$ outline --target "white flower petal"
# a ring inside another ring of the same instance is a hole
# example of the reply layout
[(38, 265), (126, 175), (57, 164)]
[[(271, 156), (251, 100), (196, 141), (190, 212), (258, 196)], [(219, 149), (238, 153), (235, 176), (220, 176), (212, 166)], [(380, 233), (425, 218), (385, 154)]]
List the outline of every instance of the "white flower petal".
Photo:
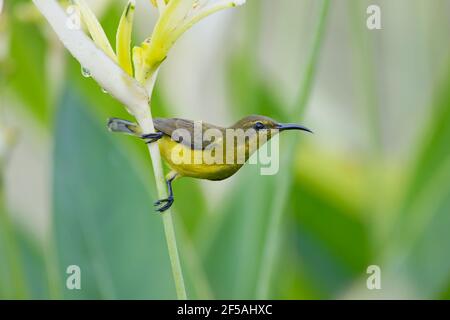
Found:
[(74, 0), (74, 2), (78, 7), (81, 13), (83, 20), (87, 27), (95, 43), (107, 53), (113, 60), (117, 59), (115, 54), (107, 37), (100, 23), (95, 15), (87, 4), (84, 0)]
[(66, 14), (55, 0), (32, 0), (48, 21), (64, 45), (85, 69), (89, 70), (90, 74), (99, 84), (104, 89), (126, 106), (134, 116), (139, 116), (148, 112), (148, 97), (145, 90), (136, 80), (132, 78), (125, 72), (109, 57), (100, 49), (94, 43), (83, 31), (71, 29), (66, 27), (66, 22), (68, 18)]

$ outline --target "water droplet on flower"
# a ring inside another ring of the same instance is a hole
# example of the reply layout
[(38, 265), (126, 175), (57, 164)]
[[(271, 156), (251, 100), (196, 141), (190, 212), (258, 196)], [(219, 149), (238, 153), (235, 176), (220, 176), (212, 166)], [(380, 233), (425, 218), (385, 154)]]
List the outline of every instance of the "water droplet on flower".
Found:
[(91, 75), (90, 71), (86, 68), (82, 67), (81, 70), (81, 74), (82, 72), (83, 77), (87, 78), (91, 77)]

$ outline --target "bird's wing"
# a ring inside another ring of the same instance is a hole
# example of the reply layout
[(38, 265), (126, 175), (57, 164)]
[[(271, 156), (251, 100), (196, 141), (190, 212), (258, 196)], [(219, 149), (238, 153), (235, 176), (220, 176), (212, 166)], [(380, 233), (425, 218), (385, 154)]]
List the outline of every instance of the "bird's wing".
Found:
[[(193, 121), (184, 119), (174, 118), (167, 119), (163, 118), (156, 118), (153, 120), (156, 129), (180, 143), (194, 150), (203, 150), (215, 140), (213, 139), (204, 138), (205, 131), (209, 129), (215, 129), (220, 131), (224, 131), (220, 127), (198, 121)], [(187, 134), (188, 138), (182, 138)]]

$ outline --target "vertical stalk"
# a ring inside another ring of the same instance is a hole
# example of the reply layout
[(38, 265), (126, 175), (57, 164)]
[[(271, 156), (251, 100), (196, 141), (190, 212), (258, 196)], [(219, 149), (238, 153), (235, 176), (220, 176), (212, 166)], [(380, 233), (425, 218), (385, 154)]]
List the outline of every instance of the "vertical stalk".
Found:
[(376, 60), (373, 53), (374, 41), (376, 41), (376, 32), (367, 29), (363, 14), (366, 6), (360, 1), (352, 1), (348, 3), (352, 35), (352, 42), (355, 58), (356, 72), (354, 76), (359, 86), (358, 90), (361, 94), (358, 102), (361, 106), (367, 129), (367, 141), (368, 149), (366, 150), (365, 161), (370, 168), (367, 172), (365, 189), (367, 194), (366, 202), (367, 206), (364, 217), (371, 228), (369, 228), (370, 237), (375, 251), (382, 245), (386, 236), (387, 226), (385, 223), (387, 215), (391, 212), (390, 204), (385, 201), (379, 201), (379, 199), (386, 199), (384, 192), (386, 192), (386, 184), (383, 173), (384, 170), (382, 165), (384, 161), (383, 156), (383, 142), (382, 127), (381, 123), (382, 115), (379, 103), (377, 88)]
[[(292, 177), (289, 171), (291, 159), (294, 155), (294, 140), (292, 139), (286, 155), (282, 160), (282, 167), (286, 169), (283, 174), (279, 175), (277, 185), (279, 185), (272, 204), (272, 213), (270, 218), (263, 251), (260, 271), (256, 294), (258, 299), (268, 299), (268, 296), (276, 254), (277, 244), (279, 236), (283, 210), (287, 201), (289, 188), (292, 181)], [(313, 44), (307, 60), (307, 68), (302, 83), (299, 97), (295, 104), (297, 108), (292, 118), (301, 118), (307, 106), (310, 97), (319, 59), (319, 55), (322, 45), (325, 33), (326, 22), (330, 5), (330, 0), (323, 0), (321, 5), (318, 22), (313, 40)]]
[(354, 46), (355, 57), (358, 68), (358, 74), (355, 75), (358, 79), (359, 88), (362, 93), (360, 97), (362, 105), (367, 109), (364, 111), (367, 122), (369, 143), (372, 148), (370, 157), (381, 155), (382, 147), (380, 120), (380, 111), (378, 107), (378, 103), (376, 77), (374, 66), (373, 45), (373, 33), (369, 33), (365, 23), (364, 18), (365, 6), (359, 1), (353, 1), (348, 4), (349, 6), (352, 35), (353, 36), (352, 43)]
[[(67, 16), (56, 0), (32, 0), (48, 21), (64, 45), (79, 62), (84, 67), (90, 71), (91, 75), (99, 84), (103, 88), (112, 94), (117, 100), (126, 105), (146, 134), (155, 132), (148, 99), (151, 95), (157, 75), (157, 70), (145, 85), (145, 90), (132, 78), (101, 50), (86, 36), (82, 30), (67, 28)], [(170, 260), (178, 299), (187, 299), (186, 291), (182, 274), (171, 213), (169, 209), (162, 216)], [(158, 144), (152, 144), (148, 146), (153, 166), (159, 198), (167, 198), (167, 193), (165, 180)]]
[[(186, 300), (187, 296), (180, 261), (173, 222), (171, 208), (162, 214), (163, 223), (173, 277), (175, 284), (176, 292), (178, 300)], [(152, 143), (147, 146), (152, 163), (158, 195), (159, 199), (164, 199), (168, 197), (166, 183), (158, 143)], [(145, 135), (155, 132), (150, 105), (146, 110), (144, 114), (135, 116)], [(151, 98), (158, 72), (155, 72), (147, 85), (148, 96)]]

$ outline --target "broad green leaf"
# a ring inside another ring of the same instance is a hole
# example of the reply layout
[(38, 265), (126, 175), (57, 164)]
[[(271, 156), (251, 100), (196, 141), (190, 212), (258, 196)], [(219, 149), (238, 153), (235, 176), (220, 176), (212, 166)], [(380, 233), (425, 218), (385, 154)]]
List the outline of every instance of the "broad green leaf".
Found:
[(426, 128), (416, 164), (415, 163), (414, 173), (412, 176), (409, 190), (405, 200), (406, 205), (410, 205), (414, 199), (418, 198), (418, 194), (422, 192), (426, 186), (433, 183), (433, 179), (446, 163), (450, 156), (450, 151), (448, 147), (448, 142), (450, 138), (450, 129), (447, 124), (448, 119), (450, 119), (450, 92), (447, 90), (450, 83), (450, 69), (447, 73), (447, 77), (440, 87), (438, 94), (432, 104), (430, 109), (432, 114), (431, 119)]
[(307, 181), (296, 179), (292, 188), (290, 200), (292, 217), (290, 230), (291, 232), (290, 243), (294, 243), (293, 249), (297, 251), (304, 273), (313, 284), (313, 287), (321, 293), (321, 298), (332, 298), (346, 287), (357, 276), (364, 273), (369, 263), (372, 251), (369, 239), (369, 228), (364, 223), (361, 216), (350, 212), (345, 212), (348, 208), (341, 206), (341, 199), (322, 192)]
[(21, 250), (14, 227), (11, 223), (10, 218), (3, 206), (3, 203), (0, 204), (0, 299), (26, 299), (28, 296), (28, 291), (26, 287), (26, 282), (23, 263), (21, 255)]
[(63, 287), (64, 297), (73, 299), (90, 298), (157, 299), (174, 298), (174, 288), (161, 219), (153, 210), (153, 181), (147, 178), (148, 174), (138, 171), (132, 158), (108, 132), (102, 123), (96, 120), (85, 102), (77, 92), (68, 90), (62, 100), (57, 117), (55, 136), (54, 167), (54, 221), (59, 260), (59, 273), (62, 279), (66, 279), (66, 268), (70, 265), (77, 265), (81, 268), (82, 278), (82, 290), (69, 291)]
[(0, 205), (0, 299), (45, 299), (49, 297), (48, 290), (48, 277), (46, 271), (44, 257), (42, 250), (37, 242), (30, 239), (24, 230), (13, 224), (2, 203)]
[(25, 275), (24, 281), (28, 296), (29, 299), (46, 299), (50, 298), (49, 282), (52, 281), (51, 276), (48, 272), (47, 264), (45, 260), (44, 251), (40, 243), (35, 241), (23, 230), (16, 227), (16, 235), (20, 250), (20, 255), (23, 266), (23, 271)]
[[(277, 263), (272, 282), (276, 291), (271, 290), (271, 298), (295, 299), (300, 298), (332, 298), (352, 282), (354, 278), (364, 273), (372, 256), (368, 230), (360, 215), (350, 211), (360, 207), (343, 205), (339, 191), (324, 193), (308, 180), (304, 181), (298, 176), (289, 192), (288, 205), (284, 210), (285, 221), (282, 225), (282, 246), (278, 248), (276, 260), (283, 262)], [(213, 290), (218, 298), (247, 299), (255, 298), (255, 290), (259, 279), (261, 258), (271, 210), (274, 202), (274, 191), (278, 189), (276, 177), (260, 176), (257, 167), (247, 165), (235, 178), (239, 180), (232, 193), (226, 199), (223, 212), (217, 214), (222, 221), (207, 222), (209, 236), (198, 238), (199, 246), (205, 247), (205, 263)], [(279, 289), (280, 282), (310, 287), (288, 292)], [(294, 271), (288, 274), (284, 272), (286, 268)], [(288, 166), (279, 170), (289, 170)]]

